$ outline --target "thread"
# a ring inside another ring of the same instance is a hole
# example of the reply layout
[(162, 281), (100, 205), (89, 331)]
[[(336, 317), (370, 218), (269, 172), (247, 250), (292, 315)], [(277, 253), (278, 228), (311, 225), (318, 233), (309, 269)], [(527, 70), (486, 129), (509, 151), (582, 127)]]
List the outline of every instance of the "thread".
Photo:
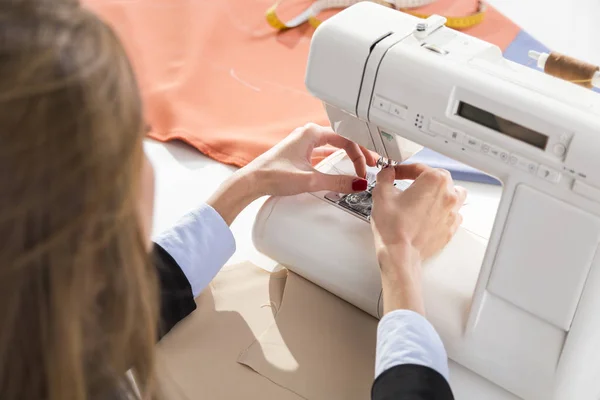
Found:
[(584, 62), (569, 56), (555, 52), (551, 52), (548, 56), (544, 66), (544, 72), (548, 74), (588, 88), (592, 88), (595, 79), (600, 70), (600, 67), (589, 63)]

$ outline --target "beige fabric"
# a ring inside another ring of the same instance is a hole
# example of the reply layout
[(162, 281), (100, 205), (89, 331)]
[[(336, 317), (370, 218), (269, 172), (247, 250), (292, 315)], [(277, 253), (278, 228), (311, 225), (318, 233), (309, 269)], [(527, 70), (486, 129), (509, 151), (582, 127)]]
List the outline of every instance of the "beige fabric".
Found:
[[(274, 314), (281, 303), (287, 272), (286, 270), (271, 274), (249, 263), (244, 263), (222, 270), (211, 284), (209, 290), (205, 290), (196, 300), (198, 309), (179, 324), (160, 342), (158, 353), (158, 372), (161, 389), (168, 400), (190, 399), (267, 399), (298, 400), (300, 397), (277, 385), (236, 361), (242, 351), (254, 341), (274, 320)], [(260, 360), (259, 351), (254, 356)]]
[(282, 303), (275, 321), (240, 357), (239, 361), (274, 382), (293, 391), (306, 399), (315, 400), (358, 399), (362, 400), (370, 398), (370, 389), (373, 382), (377, 323), (376, 319), (294, 273), (289, 271)]

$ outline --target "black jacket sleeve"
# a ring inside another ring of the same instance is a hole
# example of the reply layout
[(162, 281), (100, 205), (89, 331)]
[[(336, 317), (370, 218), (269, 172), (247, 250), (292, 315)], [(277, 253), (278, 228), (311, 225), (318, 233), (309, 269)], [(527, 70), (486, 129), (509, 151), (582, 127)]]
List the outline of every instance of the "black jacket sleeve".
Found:
[(153, 250), (151, 255), (153, 263), (157, 271), (160, 285), (160, 319), (159, 324), (158, 337), (161, 338), (171, 330), (177, 323), (190, 314), (196, 309), (196, 305), (191, 286), (186, 276), (171, 255), (158, 245), (154, 244)]
[(419, 365), (409, 364), (402, 364), (389, 369), (381, 374), (375, 381), (372, 388), (371, 400), (454, 400), (453, 394), (449, 385), (445, 378), (439, 373), (431, 368)]

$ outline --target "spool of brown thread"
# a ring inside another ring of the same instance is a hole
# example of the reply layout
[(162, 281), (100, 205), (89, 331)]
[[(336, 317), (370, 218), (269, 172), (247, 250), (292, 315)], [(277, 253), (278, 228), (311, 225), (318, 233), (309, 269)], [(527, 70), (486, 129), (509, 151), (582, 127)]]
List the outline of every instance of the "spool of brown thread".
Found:
[(556, 52), (553, 52), (549, 54), (544, 67), (544, 72), (548, 74), (588, 88), (593, 88), (592, 81), (596, 72), (600, 71), (600, 67), (576, 59)]

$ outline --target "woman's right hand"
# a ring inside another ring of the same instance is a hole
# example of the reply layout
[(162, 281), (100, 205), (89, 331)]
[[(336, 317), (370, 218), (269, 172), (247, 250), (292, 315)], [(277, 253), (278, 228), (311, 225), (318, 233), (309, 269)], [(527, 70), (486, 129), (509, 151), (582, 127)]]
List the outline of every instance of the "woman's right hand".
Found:
[[(384, 313), (397, 309), (409, 309), (424, 314), (424, 307), (421, 292), (421, 263), (442, 249), (450, 240), (456, 232), (462, 221), (459, 211), (466, 198), (466, 189), (455, 186), (448, 171), (428, 167), (420, 164), (384, 168), (377, 176), (377, 184), (373, 192), (373, 206), (371, 221), (378, 260), (381, 268), (384, 300)], [(413, 184), (403, 192), (393, 186), (394, 179), (414, 179)]]

